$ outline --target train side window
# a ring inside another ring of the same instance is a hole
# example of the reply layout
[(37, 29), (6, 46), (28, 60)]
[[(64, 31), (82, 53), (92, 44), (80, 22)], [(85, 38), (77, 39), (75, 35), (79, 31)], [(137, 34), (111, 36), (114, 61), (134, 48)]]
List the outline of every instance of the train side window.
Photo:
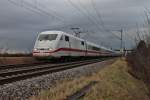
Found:
[(69, 41), (69, 37), (67, 36), (65, 36), (65, 41)]
[(81, 44), (84, 45), (84, 41), (81, 41)]
[(60, 40), (63, 40), (63, 36), (61, 36)]
[(96, 50), (99, 51), (101, 49), (97, 47), (95, 47), (93, 45), (92, 50)]

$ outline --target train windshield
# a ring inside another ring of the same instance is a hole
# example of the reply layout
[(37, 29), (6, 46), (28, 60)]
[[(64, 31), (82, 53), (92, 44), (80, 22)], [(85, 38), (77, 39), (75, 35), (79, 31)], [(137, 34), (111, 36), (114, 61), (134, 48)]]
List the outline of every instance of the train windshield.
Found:
[(38, 40), (41, 41), (46, 40), (53, 41), (51, 40), (56, 40), (58, 34), (43, 34), (39, 36)]

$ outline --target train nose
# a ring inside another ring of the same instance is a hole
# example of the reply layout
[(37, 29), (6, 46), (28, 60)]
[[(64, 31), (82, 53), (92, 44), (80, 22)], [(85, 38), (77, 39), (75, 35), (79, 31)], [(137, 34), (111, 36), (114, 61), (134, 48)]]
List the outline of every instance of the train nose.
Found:
[(46, 48), (48, 49), (41, 48), (39, 49), (34, 49), (33, 52), (33, 56), (38, 57), (44, 57), (53, 56), (53, 53), (50, 53), (54, 50), (51, 48)]

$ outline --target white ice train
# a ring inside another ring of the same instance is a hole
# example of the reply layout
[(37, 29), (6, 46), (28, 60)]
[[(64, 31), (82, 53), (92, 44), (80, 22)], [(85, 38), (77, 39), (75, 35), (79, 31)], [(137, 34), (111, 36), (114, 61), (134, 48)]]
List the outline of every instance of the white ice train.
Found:
[(111, 56), (115, 55), (116, 51), (115, 53), (114, 51), (101, 46), (95, 44), (87, 41), (83, 39), (77, 37), (73, 35), (60, 31), (44, 31), (39, 34), (35, 43), (35, 45), (33, 51), (33, 56), (39, 58), (53, 58), (70, 57), (89, 57), (106, 56)]

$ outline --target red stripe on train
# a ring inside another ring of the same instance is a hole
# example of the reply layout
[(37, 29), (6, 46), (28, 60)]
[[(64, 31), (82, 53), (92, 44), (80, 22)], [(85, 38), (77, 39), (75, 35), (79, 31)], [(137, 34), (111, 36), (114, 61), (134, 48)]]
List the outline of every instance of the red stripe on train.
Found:
[[(60, 51), (70, 51), (79, 52), (92, 53), (100, 53), (98, 54), (102, 53), (98, 51), (89, 51), (77, 49), (69, 48), (59, 48), (53, 51), (43, 52), (44, 53), (54, 53)], [(40, 51), (33, 51), (33, 53), (40, 53)]]

